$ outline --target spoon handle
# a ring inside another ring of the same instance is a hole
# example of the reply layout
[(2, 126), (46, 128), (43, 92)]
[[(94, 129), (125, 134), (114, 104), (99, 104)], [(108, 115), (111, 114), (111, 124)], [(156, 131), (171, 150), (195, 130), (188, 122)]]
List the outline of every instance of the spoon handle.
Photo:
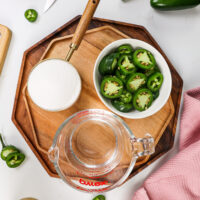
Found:
[(72, 42), (70, 45), (70, 49), (67, 55), (66, 60), (69, 61), (73, 53), (79, 46), (82, 40), (90, 22), (93, 16), (100, 1), (101, 0), (89, 0), (84, 12), (77, 27), (73, 37)]

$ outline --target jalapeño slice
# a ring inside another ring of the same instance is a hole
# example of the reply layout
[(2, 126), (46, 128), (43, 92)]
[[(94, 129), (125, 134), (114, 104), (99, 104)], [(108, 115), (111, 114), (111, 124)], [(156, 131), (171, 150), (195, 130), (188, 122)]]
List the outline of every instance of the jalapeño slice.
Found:
[(131, 103), (125, 103), (117, 99), (115, 99), (111, 101), (112, 105), (119, 111), (122, 112), (126, 112), (124, 113), (129, 112), (132, 110), (133, 110), (133, 104)]
[(106, 199), (104, 195), (99, 195), (94, 198), (92, 199), (95, 200), (105, 200)]
[(132, 100), (132, 94), (129, 92), (125, 90), (124, 89), (121, 95), (120, 94), (119, 100), (124, 103), (130, 103)]
[(133, 98), (133, 105), (136, 110), (141, 111), (147, 110), (151, 105), (153, 100), (153, 96), (152, 92), (149, 89), (145, 88), (141, 88), (143, 89), (139, 89), (135, 94)]
[(148, 77), (149, 77), (156, 72), (160, 72), (160, 70), (157, 65), (152, 69), (151, 69), (147, 70), (149, 69), (144, 70), (144, 74)]
[(128, 75), (132, 73), (136, 72), (136, 67), (133, 62), (132, 57), (133, 56), (129, 55), (124, 54), (123, 56), (122, 54), (118, 61), (118, 63), (119, 69), (121, 74)]
[(144, 49), (139, 49), (134, 52), (133, 57), (134, 64), (138, 67), (142, 69), (153, 69), (155, 67), (156, 63), (154, 56), (148, 51)]
[(2, 145), (2, 147), (1, 156), (2, 160), (6, 160), (8, 156), (12, 153), (18, 153), (19, 151), (15, 146), (9, 145), (5, 145), (5, 144), (1, 135), (0, 133), (0, 141)]
[(2, 151), (1, 152), (1, 158), (4, 160), (6, 160), (8, 156), (12, 153), (19, 153), (19, 150), (15, 147), (10, 145), (5, 147), (4, 147)]
[(99, 65), (99, 72), (102, 76), (106, 75), (110, 75), (113, 74), (117, 66), (117, 62), (118, 62), (117, 60), (119, 56), (119, 54), (117, 53), (112, 53), (104, 57), (101, 61)]
[(25, 155), (21, 153), (12, 153), (7, 157), (6, 162), (7, 166), (11, 168), (15, 168), (19, 166), (24, 161), (25, 157)]
[(155, 72), (157, 73), (152, 74), (149, 78), (147, 82), (147, 87), (153, 92), (159, 91), (160, 87), (161, 88), (163, 81), (163, 75), (159, 72)]
[(134, 74), (130, 76), (126, 84), (127, 90), (132, 93), (134, 92), (146, 84), (147, 78), (144, 74), (140, 73), (134, 73)]
[(115, 74), (117, 78), (118, 78), (124, 83), (126, 83), (126, 79), (127, 79), (126, 75), (122, 74), (121, 74), (119, 70), (116, 70)]
[(26, 19), (30, 22), (35, 22), (38, 16), (38, 14), (36, 10), (32, 9), (27, 9), (29, 10), (26, 10), (24, 14)]
[(126, 44), (119, 46), (117, 50), (120, 54), (129, 54), (133, 52), (133, 48), (130, 46), (132, 45)]
[(117, 77), (111, 76), (112, 77), (107, 77), (102, 80), (101, 85), (101, 94), (105, 97), (110, 99), (114, 99), (120, 97), (121, 93), (122, 95), (123, 89), (123, 82), (119, 79)]

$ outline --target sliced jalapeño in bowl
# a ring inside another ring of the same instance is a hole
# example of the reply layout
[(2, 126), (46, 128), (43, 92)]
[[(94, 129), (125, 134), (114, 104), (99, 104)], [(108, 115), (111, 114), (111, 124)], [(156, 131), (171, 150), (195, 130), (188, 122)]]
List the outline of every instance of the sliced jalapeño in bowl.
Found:
[(152, 92), (149, 89), (145, 88), (141, 88), (143, 89), (139, 89), (135, 94), (133, 98), (133, 105), (136, 110), (141, 111), (147, 110), (151, 105), (153, 101), (153, 96)]
[(121, 112), (125, 112), (123, 113), (130, 112), (132, 109), (133, 111), (133, 104), (131, 103), (125, 103), (117, 99), (113, 99), (111, 102), (114, 107), (115, 108)]
[(123, 89), (123, 82), (121, 80), (114, 76), (112, 76), (104, 78), (101, 84), (101, 94), (105, 97), (110, 99), (114, 99), (120, 97), (121, 93), (122, 95)]
[(156, 92), (161, 88), (163, 81), (163, 75), (159, 72), (157, 72), (153, 74), (149, 77), (147, 84), (147, 86), (152, 92)]
[(124, 89), (121, 95), (120, 94), (119, 100), (124, 103), (130, 103), (132, 101), (132, 97), (133, 97), (131, 93), (129, 91), (125, 90)]
[(135, 65), (140, 68), (145, 70), (148, 69), (153, 69), (155, 67), (156, 63), (154, 56), (150, 52), (145, 49), (139, 49), (135, 51), (133, 55), (133, 60)]
[(125, 45), (122, 45), (117, 48), (117, 52), (119, 52), (121, 54), (131, 54), (133, 51), (133, 47), (132, 49), (131, 45), (127, 44), (123, 44)]
[(124, 44), (112, 50), (113, 52), (103, 57), (99, 65), (99, 72), (101, 76), (100, 81), (100, 92), (102, 96), (106, 98), (111, 100), (111, 103), (114, 108), (121, 112), (129, 112), (134, 109), (140, 111), (144, 111), (148, 109), (152, 104), (152, 102), (158, 98), (160, 93), (159, 91), (163, 83), (163, 76), (159, 68), (153, 55), (150, 51), (141, 48), (135, 50), (130, 44)]
[(104, 57), (101, 61), (99, 65), (99, 72), (102, 76), (106, 75), (110, 75), (114, 73), (117, 66), (117, 62), (118, 62), (117, 60), (119, 56), (119, 53), (112, 53), (106, 56), (104, 56)]
[(123, 74), (121, 74), (121, 72), (117, 69), (115, 73), (116, 77), (118, 78), (125, 84), (127, 80), (127, 76)]
[(127, 81), (126, 86), (128, 91), (132, 93), (134, 92), (146, 84), (147, 80), (147, 77), (142, 73), (135, 73), (131, 75)]
[(118, 61), (118, 66), (121, 74), (128, 75), (132, 73), (136, 72), (137, 69), (133, 62), (132, 57), (133, 56), (124, 54), (122, 55), (121, 55)]

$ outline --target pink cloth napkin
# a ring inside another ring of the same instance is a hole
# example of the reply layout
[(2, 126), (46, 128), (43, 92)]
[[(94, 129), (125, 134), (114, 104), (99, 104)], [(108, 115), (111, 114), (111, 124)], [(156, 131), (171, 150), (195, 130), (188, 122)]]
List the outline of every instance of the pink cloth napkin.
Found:
[(132, 200), (200, 200), (200, 87), (189, 91), (184, 94), (184, 105), (181, 118), (180, 133), (180, 149), (179, 153), (165, 164), (156, 172), (145, 181), (143, 187), (136, 192)]

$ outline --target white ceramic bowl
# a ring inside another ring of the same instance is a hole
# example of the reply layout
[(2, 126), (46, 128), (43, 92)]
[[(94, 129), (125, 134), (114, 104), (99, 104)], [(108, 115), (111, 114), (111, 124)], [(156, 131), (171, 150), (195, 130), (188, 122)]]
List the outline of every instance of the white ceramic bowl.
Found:
[[(101, 100), (110, 110), (119, 115), (126, 118), (135, 119), (145, 118), (150, 116), (154, 114), (160, 110), (166, 103), (170, 95), (172, 86), (172, 82), (171, 73), (169, 69), (168, 65), (162, 55), (152, 46), (145, 42), (139, 40), (133, 39), (122, 39), (114, 42), (105, 47), (101, 52), (98, 57), (96, 61), (93, 73), (93, 79), (96, 91), (98, 95)], [(119, 111), (113, 107), (110, 100), (105, 98), (101, 95), (100, 90), (101, 76), (98, 70), (99, 64), (103, 57), (108, 54), (114, 51), (118, 47), (123, 44), (130, 44), (134, 49), (143, 48), (149, 50), (154, 56), (156, 60), (158, 66), (160, 70), (164, 77), (163, 84), (160, 90), (160, 94), (158, 98), (153, 102), (150, 108), (149, 108), (145, 111), (141, 112), (134, 110), (128, 113), (124, 113)]]

